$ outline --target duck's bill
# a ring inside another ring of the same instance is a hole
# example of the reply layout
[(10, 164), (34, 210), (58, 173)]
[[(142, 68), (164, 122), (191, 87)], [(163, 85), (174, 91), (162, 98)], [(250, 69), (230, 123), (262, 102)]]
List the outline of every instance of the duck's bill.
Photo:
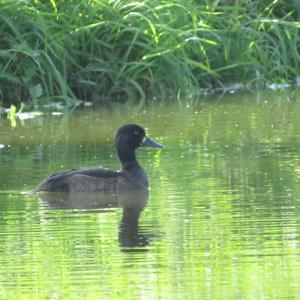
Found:
[(162, 148), (165, 147), (161, 144), (153, 140), (146, 136), (145, 136), (140, 146), (150, 147), (157, 148)]

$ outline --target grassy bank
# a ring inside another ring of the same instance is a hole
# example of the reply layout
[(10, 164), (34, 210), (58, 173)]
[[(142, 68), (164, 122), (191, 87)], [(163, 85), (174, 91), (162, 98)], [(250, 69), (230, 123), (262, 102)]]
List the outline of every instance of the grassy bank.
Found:
[(286, 4), (281, 1), (194, 1), (183, 0), (171, 1), (148, 0), (134, 2), (125, 0), (105, 1), (33, 1), (5, 0), (0, 2), (0, 96), (3, 107), (21, 102), (45, 104), (60, 100), (68, 105), (74, 104), (77, 100), (90, 101), (97, 103), (133, 101), (139, 102), (164, 99), (169, 96), (189, 96), (197, 94), (207, 89), (223, 88), (226, 84), (236, 82), (246, 82), (250, 87), (260, 88), (269, 82), (280, 82), (292, 80), (299, 75), (300, 23), (295, 21), (299, 19), (300, 8), (296, 0)]

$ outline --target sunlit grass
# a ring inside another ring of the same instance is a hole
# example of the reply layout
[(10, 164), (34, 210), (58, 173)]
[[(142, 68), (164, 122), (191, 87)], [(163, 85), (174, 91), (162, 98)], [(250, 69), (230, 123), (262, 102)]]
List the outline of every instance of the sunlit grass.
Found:
[(132, 101), (142, 103), (156, 99), (161, 100), (171, 96), (176, 99), (177, 95), (188, 97), (201, 94), (201, 91), (222, 88), (228, 83), (244, 82), (250, 87), (262, 88), (267, 82), (280, 82), (292, 80), (299, 74), (299, 31), (300, 23), (296, 21), (299, 14), (296, 4), (283, 4), (278, 1), (237, 1), (231, 4), (221, 5), (226, 1), (189, 1), (185, 0), (169, 1), (146, 0), (136, 2), (123, 0), (115, 1), (53, 1), (45, 2), (37, 1), (5, 0), (0, 3), (0, 96), (4, 106), (25, 102), (42, 104), (60, 100), (70, 106), (76, 104), (78, 100), (89, 101), (100, 104), (105, 103)]

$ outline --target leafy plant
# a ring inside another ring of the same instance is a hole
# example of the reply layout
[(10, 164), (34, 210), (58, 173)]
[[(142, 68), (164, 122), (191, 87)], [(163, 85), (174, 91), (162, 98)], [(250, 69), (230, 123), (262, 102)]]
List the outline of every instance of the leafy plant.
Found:
[(282, 82), (292, 80), (299, 74), (299, 26), (298, 17), (300, 9), (296, 2), (235, 0), (237, 1), (190, 1), (184, 0), (168, 1), (147, 0), (136, 2), (126, 0), (104, 1), (44, 1), (4, 0), (0, 4), (0, 95), (5, 106), (22, 102), (43, 104), (60, 100), (70, 107), (80, 100), (101, 104), (128, 101), (142, 103), (155, 99), (162, 100), (171, 96), (173, 100), (179, 95), (191, 98), (203, 90), (221, 88), (232, 82), (244, 82), (251, 87), (262, 87), (269, 82)]

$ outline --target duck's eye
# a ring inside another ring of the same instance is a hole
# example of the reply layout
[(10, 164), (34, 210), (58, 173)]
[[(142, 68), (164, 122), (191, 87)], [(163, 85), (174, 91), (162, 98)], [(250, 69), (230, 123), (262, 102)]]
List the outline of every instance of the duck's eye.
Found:
[(135, 136), (136, 135), (139, 135), (139, 132), (138, 131), (134, 131)]

